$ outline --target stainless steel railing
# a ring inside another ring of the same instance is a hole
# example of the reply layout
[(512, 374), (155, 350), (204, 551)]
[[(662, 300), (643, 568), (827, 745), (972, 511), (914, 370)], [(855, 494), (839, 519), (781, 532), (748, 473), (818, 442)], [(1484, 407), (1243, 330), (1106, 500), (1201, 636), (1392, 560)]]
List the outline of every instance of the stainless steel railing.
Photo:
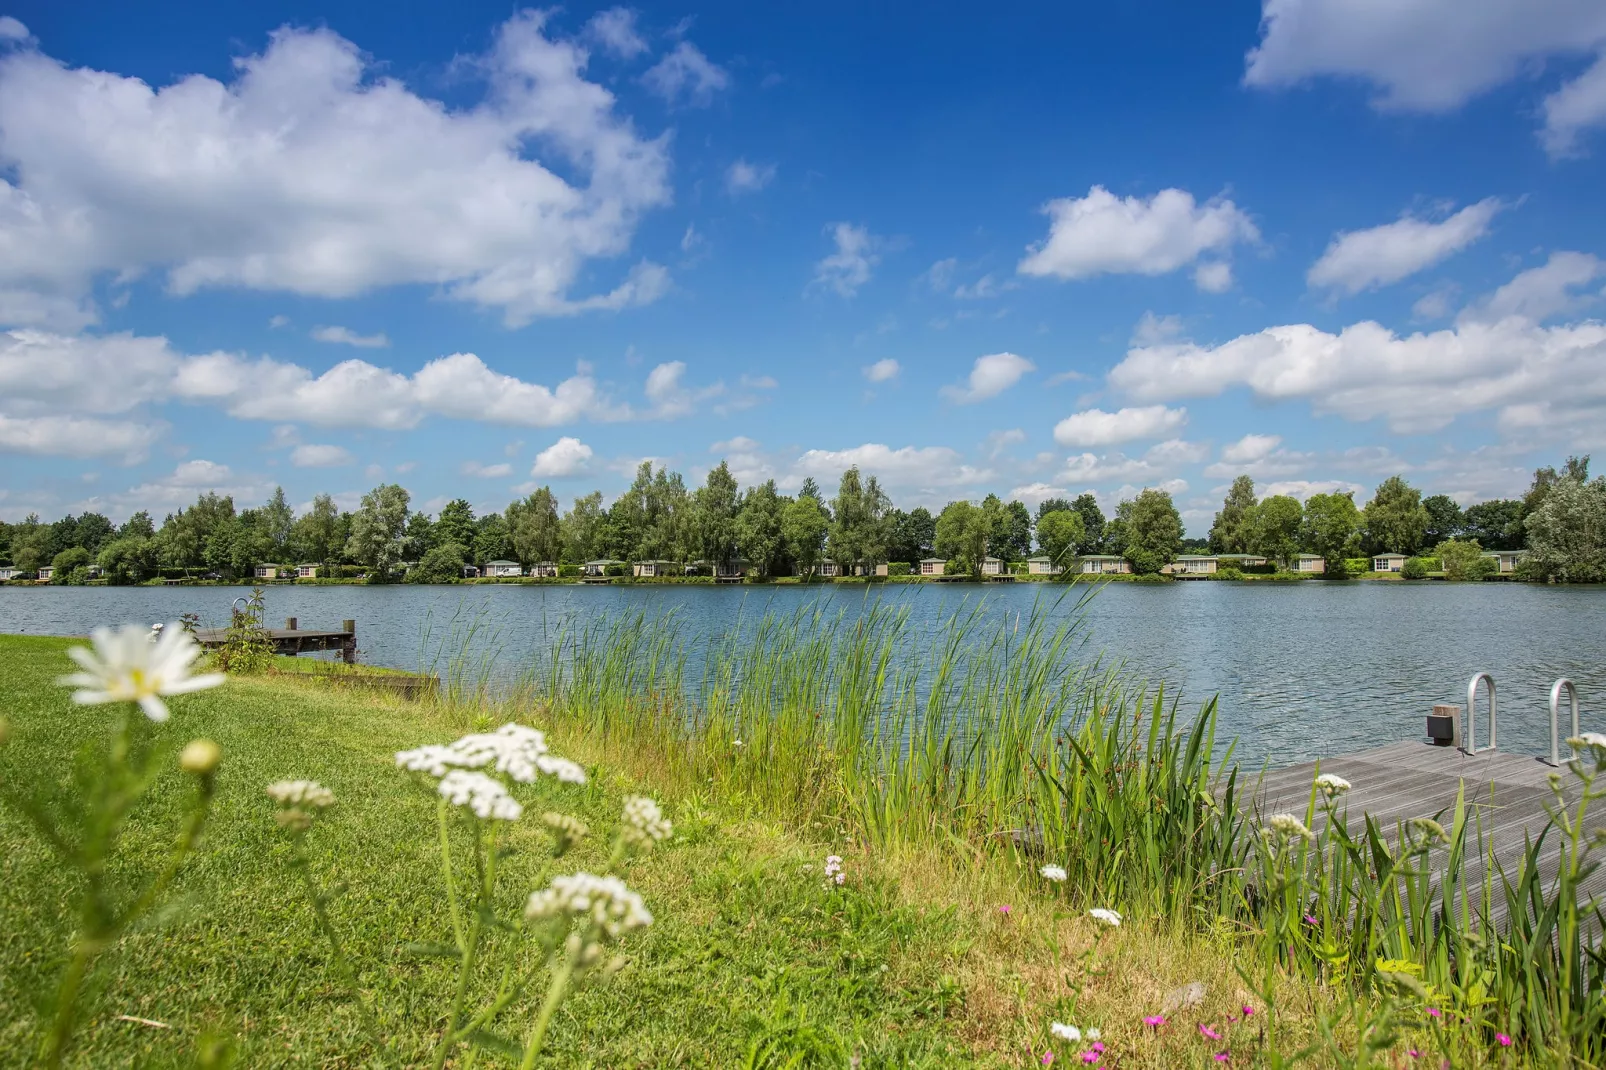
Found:
[[(1566, 678), (1559, 678), (1552, 686), (1549, 700), (1551, 736), (1551, 750), (1548, 762), (1554, 767), (1563, 764), (1559, 754), (1560, 744), (1559, 724), (1561, 700), (1564, 690), (1570, 698), (1572, 727), (1571, 739), (1580, 735), (1580, 710), (1577, 691), (1571, 680)], [(1580, 755), (1569, 745), (1569, 753), (1568, 762), (1577, 761)]]
[[(1466, 745), (1462, 748), (1467, 755), (1496, 750), (1497, 740), (1496, 697), (1496, 686), (1493, 678), (1488, 672), (1480, 672), (1473, 676), (1468, 685), (1467, 692), (1466, 715), (1467, 726)], [(1489, 744), (1480, 749), (1476, 743), (1475, 721), (1478, 686), (1480, 681), (1486, 684), (1488, 699), (1489, 723)]]

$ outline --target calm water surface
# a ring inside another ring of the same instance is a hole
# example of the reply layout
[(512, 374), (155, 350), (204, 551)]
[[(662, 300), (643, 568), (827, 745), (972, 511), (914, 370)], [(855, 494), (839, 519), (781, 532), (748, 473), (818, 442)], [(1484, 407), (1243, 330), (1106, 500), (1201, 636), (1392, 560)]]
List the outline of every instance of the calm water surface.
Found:
[[(1152, 681), (1163, 681), (1193, 703), (1219, 694), (1222, 737), (1237, 738), (1241, 757), (1281, 764), (1422, 735), (1423, 717), (1434, 702), (1463, 702), (1466, 682), (1475, 671), (1490, 671), (1498, 682), (1500, 749), (1516, 753), (1548, 753), (1548, 688), (1555, 678), (1567, 675), (1580, 689), (1586, 729), (1606, 730), (1606, 588), (1487, 584), (1319, 583), (1275, 584), (1191, 582), (1160, 585), (1109, 584), (1089, 604), (1090, 653), (1121, 660)], [(510, 586), (271, 587), (266, 594), (269, 621), (295, 615), (304, 627), (337, 626), (342, 618), (356, 618), (363, 660), (410, 670), (428, 661), (455, 613), (496, 624), (498, 658), (509, 669), (522, 666), (565, 624), (628, 610), (677, 610), (691, 639), (724, 633), (740, 616), (755, 617), (769, 607), (786, 613), (821, 598), (853, 614), (865, 604), (866, 588), (817, 589), (690, 586), (636, 587)], [(0, 588), (0, 633), (80, 635), (100, 623), (166, 621), (193, 610), (208, 624), (225, 624), (236, 588)], [(908, 606), (918, 631), (970, 600), (984, 599), (988, 613), (1029, 613), (1038, 597), (1056, 593), (1039, 585), (875, 587), (868, 595)], [(1065, 599), (1055, 612), (1070, 614), (1073, 599)]]

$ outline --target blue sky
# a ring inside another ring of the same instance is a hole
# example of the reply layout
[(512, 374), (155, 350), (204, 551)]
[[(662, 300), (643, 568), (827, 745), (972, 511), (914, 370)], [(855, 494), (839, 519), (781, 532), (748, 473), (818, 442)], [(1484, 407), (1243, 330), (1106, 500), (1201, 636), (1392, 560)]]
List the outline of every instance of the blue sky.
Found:
[(348, 504), (379, 480), (403, 482), (426, 509), (456, 495), (493, 509), (532, 485), (615, 494), (644, 456), (699, 478), (724, 456), (742, 480), (833, 481), (849, 462), (877, 474), (905, 507), (995, 492), (1028, 500), (1092, 490), (1108, 504), (1146, 485), (1167, 487), (1200, 534), (1234, 473), (1287, 493), (1374, 484), (1392, 473), (1465, 500), (1520, 492), (1533, 466), (1606, 445), (1606, 216), (1606, 9), (1595, 0), (1488, 0), (1470, 20), (1453, 0), (1266, 0), (1260, 3), (1007, 6), (983, 21), (960, 5), (723, 5), (510, 11), (501, 5), (270, 4), (0, 5), (0, 513), (170, 510), (213, 488), (252, 503), (281, 483), (298, 503), (327, 490)]

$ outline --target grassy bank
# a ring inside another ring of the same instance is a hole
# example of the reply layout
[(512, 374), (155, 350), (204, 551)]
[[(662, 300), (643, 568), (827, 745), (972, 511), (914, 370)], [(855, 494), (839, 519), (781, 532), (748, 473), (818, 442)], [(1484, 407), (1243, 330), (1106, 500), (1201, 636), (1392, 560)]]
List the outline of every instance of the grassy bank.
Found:
[[(1408, 1061), (1409, 1049), (1453, 1056), (1456, 1065), (1587, 1065), (1588, 1045), (1553, 1027), (1555, 991), (1529, 936), (1527, 1003), (1512, 999), (1512, 969), (1497, 954), (1477, 989), (1465, 983), (1469, 945), (1431, 939), (1401, 945), (1386, 904), (1367, 927), (1348, 928), (1346, 890), (1379, 888), (1356, 873), (1310, 866), (1302, 848), (1299, 884), (1286, 868), (1253, 886), (1245, 877), (1262, 859), (1211, 761), (1212, 710), (1190, 712), (1083, 663), (1077, 618), (1035, 616), (998, 622), (967, 610), (924, 643), (930, 660), (903, 660), (908, 620), (895, 611), (850, 620), (815, 613), (751, 622), (702, 661), (700, 679), (687, 679), (687, 643), (672, 618), (617, 617), (566, 636), (531, 667), (515, 694), (494, 696), (476, 684), (474, 658), (442, 674), (449, 677), (438, 705), (322, 688), (290, 677), (233, 679), (221, 689), (175, 700), (172, 738), (210, 737), (223, 747), (216, 813), (199, 859), (182, 875), (178, 909), (115, 947), (101, 962), (75, 1052), (76, 1065), (190, 1065), (208, 1034), (234, 1038), (241, 1065), (364, 1065), (373, 1054), (314, 934), (262, 790), (267, 781), (305, 776), (330, 786), (341, 801), (312, 836), (315, 867), (348, 888), (333, 908), (365, 991), (400, 1051), (425, 1053), (442, 1028), (443, 993), (454, 971), (401, 952), (408, 941), (441, 941), (450, 927), (433, 849), (433, 802), (394, 768), (393, 751), (515, 719), (550, 729), (553, 748), (590, 768), (585, 788), (542, 783), (520, 790), (529, 812), (575, 812), (593, 826), (606, 826), (626, 793), (648, 793), (664, 801), (677, 835), (668, 845), (631, 865), (639, 889), (658, 922), (625, 946), (630, 965), (563, 1007), (542, 1065), (1038, 1066), (1045, 1051), (1080, 1066), (1080, 1049), (1053, 1038), (1051, 1020), (1100, 1028), (1109, 1066), (1213, 1065), (1224, 1050), (1238, 1066), (1305, 1051), (1314, 1066), (1370, 1046), (1379, 1066)], [(0, 1065), (27, 1065), (39, 1002), (66, 957), (70, 884), (9, 812), (0, 811)], [(51, 683), (67, 667), (64, 640), (0, 637), (0, 709), (12, 721), (0, 778), (67, 784), (76, 752), (105, 738), (108, 720)], [(546, 878), (545, 837), (532, 822), (515, 824), (503, 887), (511, 909)], [(134, 847), (154, 847), (171, 828), (185, 785), (176, 770), (159, 783), (133, 826)], [(844, 857), (848, 881), (825, 887), (820, 863), (828, 852)], [(1128, 921), (1110, 930), (1087, 916), (1089, 907), (1113, 907)], [(513, 1033), (535, 1013), (527, 1000), (506, 1011)], [(1321, 925), (1305, 932), (1298, 920), (1314, 894)], [(1037, 875), (1051, 861), (1066, 868), (1062, 885)], [(575, 868), (596, 868), (599, 849), (581, 849)], [(1377, 962), (1394, 958), (1415, 970), (1379, 971)], [(1471, 1020), (1451, 1028), (1425, 1008)]]

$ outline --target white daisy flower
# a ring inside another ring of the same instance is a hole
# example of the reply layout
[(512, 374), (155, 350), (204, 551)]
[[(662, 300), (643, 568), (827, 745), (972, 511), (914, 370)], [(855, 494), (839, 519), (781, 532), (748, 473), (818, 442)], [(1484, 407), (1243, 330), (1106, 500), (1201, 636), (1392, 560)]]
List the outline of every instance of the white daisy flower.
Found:
[(608, 938), (615, 939), (630, 931), (650, 926), (653, 921), (641, 898), (617, 877), (579, 873), (554, 877), (548, 888), (532, 893), (526, 906), (525, 917), (532, 921), (560, 918), (587, 918), (599, 925)]
[(623, 826), (622, 833), (626, 840), (636, 846), (649, 846), (653, 843), (665, 840), (672, 834), (672, 823), (663, 816), (657, 803), (648, 797), (630, 796), (625, 799), (622, 817)]
[(71, 647), (67, 654), (84, 670), (58, 679), (60, 686), (77, 688), (72, 697), (77, 704), (137, 703), (151, 722), (166, 722), (170, 713), (161, 698), (216, 687), (225, 681), (223, 673), (192, 675), (189, 670), (202, 651), (193, 638), (176, 624), (165, 627), (154, 643), (139, 625), (126, 625), (116, 630), (97, 628), (92, 633), (93, 648)]
[(1351, 783), (1341, 777), (1331, 774), (1322, 774), (1315, 779), (1315, 787), (1330, 799), (1348, 792), (1351, 788)]
[(1100, 922), (1113, 928), (1118, 927), (1122, 924), (1122, 917), (1117, 911), (1105, 908), (1094, 908), (1088, 912), (1091, 917)]
[(1076, 1026), (1055, 1021), (1051, 1025), (1050, 1031), (1052, 1035), (1070, 1043), (1076, 1043), (1081, 1041), (1083, 1035), (1081, 1030)]
[(1041, 867), (1040, 874), (1044, 878), (1057, 883), (1062, 883), (1067, 880), (1068, 876), (1067, 872), (1062, 866), (1050, 864)]
[(500, 782), (482, 773), (455, 769), (447, 772), (439, 782), (438, 792), (453, 805), (466, 806), (482, 819), (512, 821), (517, 820), (522, 814), (522, 805), (511, 796)]
[(1101, 1031), (1097, 1028), (1090, 1028), (1085, 1031), (1086, 1040), (1091, 1041), (1098, 1041), (1101, 1037)]
[(331, 790), (314, 781), (306, 780), (284, 780), (275, 782), (267, 786), (266, 793), (277, 803), (282, 806), (310, 807), (316, 809), (326, 808), (334, 804), (335, 797)]

